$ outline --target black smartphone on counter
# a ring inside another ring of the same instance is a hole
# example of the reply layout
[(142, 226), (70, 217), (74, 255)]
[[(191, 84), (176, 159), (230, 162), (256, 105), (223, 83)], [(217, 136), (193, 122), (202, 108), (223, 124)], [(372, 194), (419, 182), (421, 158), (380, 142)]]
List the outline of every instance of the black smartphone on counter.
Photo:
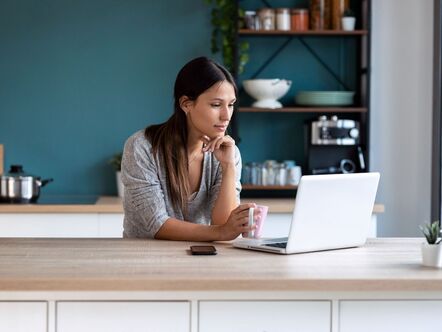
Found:
[(192, 255), (216, 255), (217, 253), (216, 249), (214, 246), (208, 245), (197, 245), (195, 246), (190, 246), (190, 248)]

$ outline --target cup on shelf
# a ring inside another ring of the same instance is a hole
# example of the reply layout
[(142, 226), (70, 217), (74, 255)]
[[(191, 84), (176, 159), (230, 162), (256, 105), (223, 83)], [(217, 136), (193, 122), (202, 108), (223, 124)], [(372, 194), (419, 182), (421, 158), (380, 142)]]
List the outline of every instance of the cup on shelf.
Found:
[(353, 31), (355, 28), (356, 18), (354, 17), (342, 17), (342, 30), (347, 31)]

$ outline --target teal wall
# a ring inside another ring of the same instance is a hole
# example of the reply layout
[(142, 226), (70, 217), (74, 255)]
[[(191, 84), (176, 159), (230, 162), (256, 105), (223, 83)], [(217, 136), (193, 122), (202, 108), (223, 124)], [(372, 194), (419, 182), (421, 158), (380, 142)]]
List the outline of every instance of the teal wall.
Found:
[(130, 134), (148, 124), (163, 121), (172, 113), (173, 84), (177, 73), (184, 63), (196, 56), (210, 55), (210, 8), (201, 0), (184, 1), (176, 0), (157, 1), (128, 0), (0, 0), (0, 142), (5, 145), (5, 164), (22, 163), (28, 172), (45, 177), (52, 177), (56, 180), (45, 188), (43, 193), (60, 194), (116, 194), (114, 173), (107, 161), (114, 153), (121, 150), (126, 139)]
[[(210, 10), (203, 0), (177, 0), (155, 1), (131, 0), (0, 0), (0, 142), (5, 145), (5, 164), (21, 163), (28, 172), (45, 177), (53, 177), (55, 181), (44, 188), (44, 193), (69, 195), (116, 194), (114, 173), (107, 161), (115, 153), (121, 150), (127, 137), (148, 124), (162, 122), (172, 113), (172, 90), (177, 71), (191, 58), (202, 55), (210, 55)], [(241, 140), (240, 147), (244, 161), (271, 159), (295, 159), (303, 163), (303, 123), (318, 116), (313, 114), (240, 114), (238, 118)], [(259, 78), (287, 78), (293, 81), (292, 88), (282, 102), (287, 105), (293, 104), (293, 97), (298, 89), (321, 89), (334, 90), (340, 87), (295, 38)], [(354, 66), (346, 52), (354, 48), (354, 41), (348, 39), (311, 37), (307, 39), (335, 70), (352, 84)], [(241, 79), (248, 78), (285, 38), (249, 37), (251, 61)], [(262, 7), (262, 1), (240, 1), (246, 10)], [(278, 0), (271, 3), (283, 5), (305, 5), (306, 1), (288, 1)], [(242, 104), (247, 105), (251, 100), (243, 95)]]

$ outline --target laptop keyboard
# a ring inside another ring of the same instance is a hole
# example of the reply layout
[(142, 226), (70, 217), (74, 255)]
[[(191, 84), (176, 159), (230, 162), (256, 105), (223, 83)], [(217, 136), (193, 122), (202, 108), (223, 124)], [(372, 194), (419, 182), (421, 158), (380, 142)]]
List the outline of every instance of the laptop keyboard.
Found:
[(267, 246), (281, 248), (286, 248), (287, 244), (287, 242), (280, 242), (276, 243), (264, 244)]

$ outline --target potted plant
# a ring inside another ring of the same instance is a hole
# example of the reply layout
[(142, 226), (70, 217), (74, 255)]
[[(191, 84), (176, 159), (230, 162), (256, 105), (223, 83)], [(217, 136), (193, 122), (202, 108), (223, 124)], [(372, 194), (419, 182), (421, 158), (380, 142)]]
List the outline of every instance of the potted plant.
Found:
[(440, 228), (439, 221), (435, 221), (420, 227), (421, 230), (425, 237), (427, 242), (422, 244), (421, 248), (422, 250), (422, 261), (424, 266), (437, 267), (442, 267), (442, 248), (440, 236)]
[(351, 9), (347, 8), (344, 12), (341, 21), (342, 19), (342, 29), (345, 31), (353, 31), (355, 28), (356, 19), (354, 13)]
[(123, 197), (124, 189), (123, 191), (123, 186), (121, 178), (121, 167), (122, 155), (122, 151), (118, 153), (114, 154), (112, 158), (109, 161), (109, 165), (110, 163), (116, 172), (116, 179), (118, 195), (119, 197)]
[[(249, 58), (248, 54), (249, 44), (245, 41), (237, 43), (237, 30), (242, 18), (244, 17), (244, 10), (238, 9), (236, 0), (225, 0), (221, 1), (215, 0), (204, 0), (207, 4), (212, 5), (211, 18), (212, 31), (211, 40), (211, 50), (214, 55), (220, 51), (221, 51), (224, 65), (232, 74), (240, 74), (243, 72), (245, 64), (248, 62)], [(235, 51), (238, 55), (238, 68), (235, 68)]]

